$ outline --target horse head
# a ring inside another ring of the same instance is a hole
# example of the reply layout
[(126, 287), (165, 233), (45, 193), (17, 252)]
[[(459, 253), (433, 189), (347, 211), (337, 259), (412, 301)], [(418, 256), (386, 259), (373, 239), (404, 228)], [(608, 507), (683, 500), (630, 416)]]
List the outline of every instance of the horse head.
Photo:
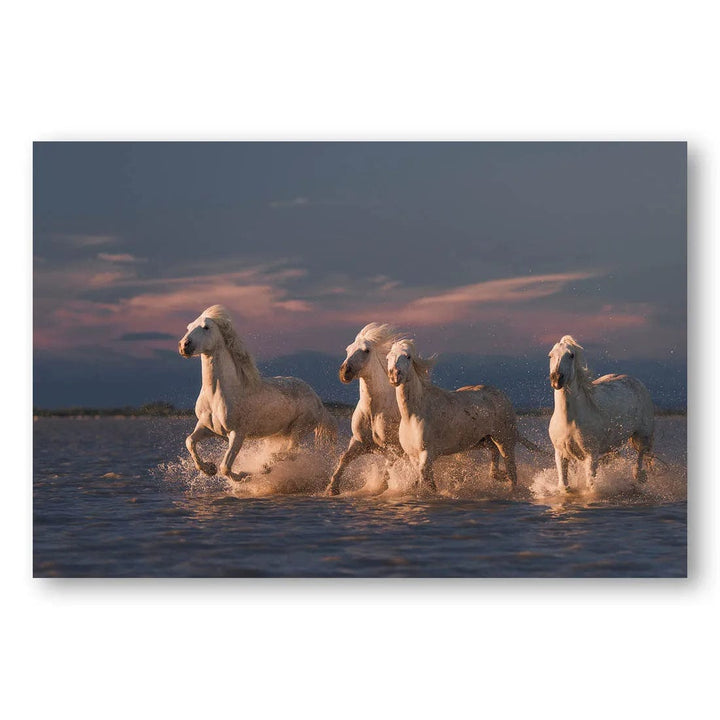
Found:
[(551, 385), (555, 390), (559, 390), (571, 384), (576, 378), (578, 374), (578, 368), (582, 366), (582, 352), (583, 348), (570, 335), (562, 336), (560, 341), (553, 346), (548, 356), (550, 359), (550, 379)]
[(397, 334), (396, 330), (390, 325), (373, 322), (365, 326), (358, 334), (353, 342), (346, 349), (346, 358), (339, 370), (340, 380), (344, 383), (349, 383), (362, 374), (363, 370), (367, 367), (375, 355), (379, 354), (381, 358), (385, 356)]
[(339, 372), (339, 377), (342, 382), (347, 384), (356, 378), (367, 365), (370, 359), (373, 347), (371, 342), (358, 336), (353, 343), (346, 348), (346, 358), (340, 367)]
[(189, 358), (203, 354), (211, 354), (222, 338), (220, 330), (214, 320), (204, 313), (187, 326), (187, 332), (180, 340), (178, 345), (179, 354), (184, 357)]
[(409, 340), (401, 340), (393, 344), (387, 357), (387, 363), (388, 375), (390, 382), (393, 386), (397, 387), (405, 383), (409, 379), (413, 363), (415, 350), (413, 342)]

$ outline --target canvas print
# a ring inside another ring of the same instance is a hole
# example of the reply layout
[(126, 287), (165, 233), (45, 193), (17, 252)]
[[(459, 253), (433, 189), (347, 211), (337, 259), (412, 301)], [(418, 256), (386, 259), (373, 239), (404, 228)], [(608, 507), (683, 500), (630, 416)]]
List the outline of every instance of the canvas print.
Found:
[(37, 142), (33, 149), (34, 363), (33, 561), (35, 577), (683, 577), (687, 575), (686, 330), (686, 143), (284, 142)]

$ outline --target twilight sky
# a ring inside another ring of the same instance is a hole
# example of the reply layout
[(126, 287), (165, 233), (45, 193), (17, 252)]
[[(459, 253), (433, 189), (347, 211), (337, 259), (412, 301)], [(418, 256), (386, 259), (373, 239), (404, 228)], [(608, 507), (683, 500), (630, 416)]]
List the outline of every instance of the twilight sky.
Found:
[[(422, 352), (543, 358), (560, 335), (569, 333), (602, 358), (685, 365), (686, 339), (686, 144), (671, 143), (36, 143), (34, 147), (34, 334), (37, 405), (66, 401), (43, 390), (38, 398), (38, 374), (55, 365), (54, 383), (64, 384), (60, 368), (104, 367), (116, 380), (106, 377), (97, 404), (122, 403), (128, 369), (168, 367), (168, 379), (181, 358), (172, 356), (187, 323), (209, 305), (220, 301), (228, 307), (251, 350), (262, 361), (309, 350), (340, 356), (361, 325), (373, 320), (393, 322), (414, 333)], [(172, 396), (167, 388), (157, 387), (158, 394)]]

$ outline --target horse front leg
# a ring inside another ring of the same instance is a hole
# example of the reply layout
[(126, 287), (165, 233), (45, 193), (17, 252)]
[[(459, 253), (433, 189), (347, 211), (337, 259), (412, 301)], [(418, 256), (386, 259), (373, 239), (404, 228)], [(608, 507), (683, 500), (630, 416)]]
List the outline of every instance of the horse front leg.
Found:
[(599, 457), (596, 455), (590, 455), (585, 459), (586, 475), (586, 482), (589, 490), (593, 490), (595, 485), (597, 470), (599, 463)]
[(555, 449), (555, 459), (558, 476), (558, 489), (564, 492), (569, 492), (570, 490), (568, 483), (568, 477), (569, 459), (562, 455), (559, 450)]
[(633, 475), (634, 481), (638, 483), (642, 483), (646, 482), (647, 478), (647, 474), (643, 467), (643, 460), (646, 450), (642, 448), (638, 450), (638, 454), (635, 469), (634, 467)]
[(433, 459), (426, 450), (422, 450), (419, 456), (419, 461), (420, 481), (421, 485), (427, 486), (432, 492), (436, 492), (437, 488), (434, 480), (433, 463)]
[(372, 448), (366, 443), (352, 438), (348, 447), (341, 457), (328, 485), (325, 491), (325, 495), (335, 495), (339, 494), (339, 481), (344, 471), (348, 464), (358, 457), (369, 452)]
[(391, 449), (386, 449), (384, 455), (384, 464), (382, 474), (382, 480), (381, 493), (389, 489), (390, 473), (390, 469), (398, 459), (398, 455)]
[(196, 445), (198, 441), (208, 437), (214, 434), (208, 428), (199, 421), (194, 430), (186, 439), (185, 444), (190, 454), (197, 469), (210, 476), (217, 474), (217, 469), (215, 463), (203, 461), (199, 456), (196, 449)]
[(242, 445), (244, 440), (244, 436), (236, 431), (232, 431), (228, 433), (229, 447), (222, 461), (220, 469), (220, 474), (235, 481), (240, 481), (247, 477), (250, 473), (233, 473), (232, 466)]

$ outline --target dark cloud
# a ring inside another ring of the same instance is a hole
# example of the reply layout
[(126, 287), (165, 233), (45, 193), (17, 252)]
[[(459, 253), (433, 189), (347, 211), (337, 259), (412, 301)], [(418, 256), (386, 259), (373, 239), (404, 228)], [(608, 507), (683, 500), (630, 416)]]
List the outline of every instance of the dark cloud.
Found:
[(172, 340), (176, 337), (168, 333), (153, 331), (149, 331), (147, 332), (125, 333), (117, 339), (121, 341), (141, 341), (164, 340)]
[(544, 356), (549, 339), (569, 331), (604, 355), (661, 361), (684, 361), (686, 329), (686, 147), (684, 143), (35, 143), (34, 156), (35, 346), (61, 359), (98, 347), (120, 357), (149, 358), (142, 340), (174, 341), (206, 305), (225, 302), (263, 360), (310, 349), (332, 354), (346, 345), (360, 326), (371, 320), (401, 322), (417, 333), (426, 351)]

